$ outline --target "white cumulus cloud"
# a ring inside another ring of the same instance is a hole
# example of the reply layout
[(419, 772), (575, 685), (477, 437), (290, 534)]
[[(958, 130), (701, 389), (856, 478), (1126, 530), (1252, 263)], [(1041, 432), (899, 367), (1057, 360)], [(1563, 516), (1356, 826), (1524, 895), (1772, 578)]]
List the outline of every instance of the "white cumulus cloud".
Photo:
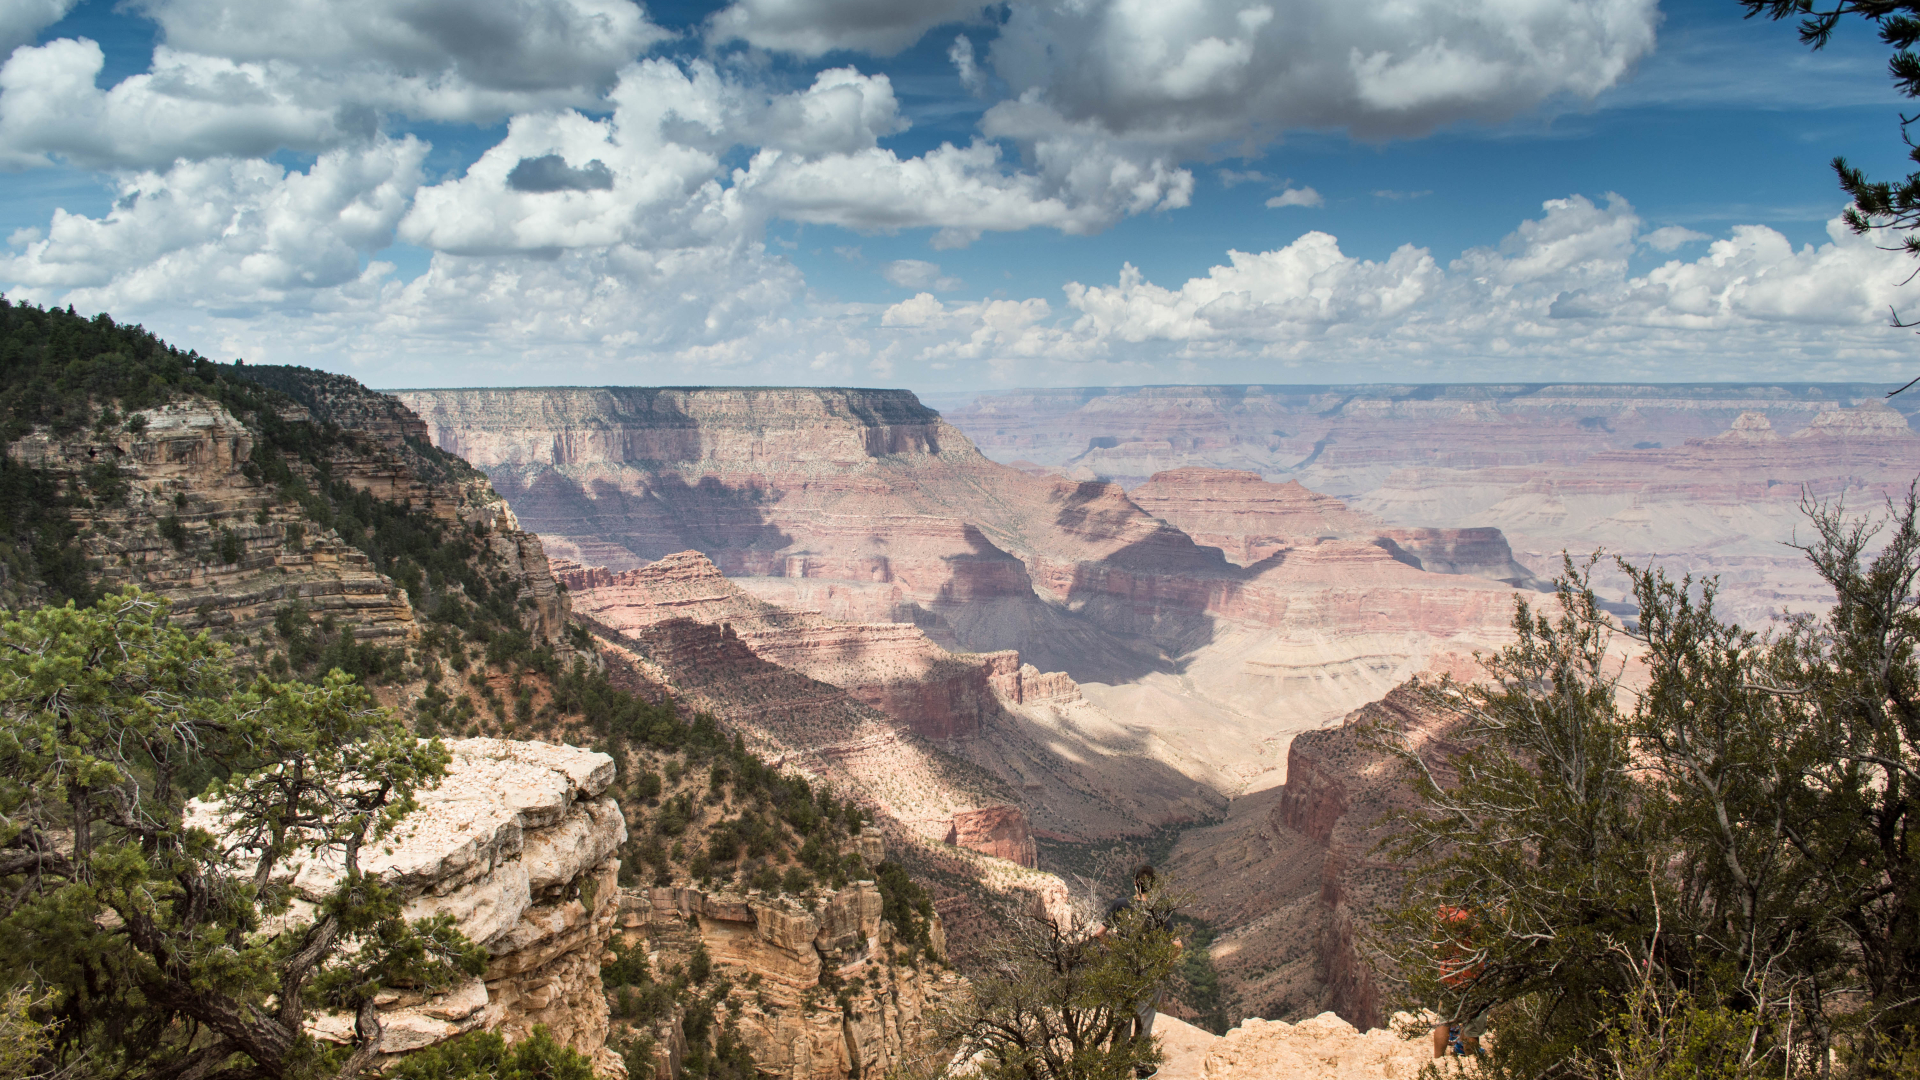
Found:
[(719, 42), (742, 40), (756, 46), (812, 57), (836, 50), (851, 50), (889, 56), (917, 42), (930, 28), (947, 23), (977, 19), (988, 5), (981, 0), (738, 0), (711, 18), (708, 37)]
[(113, 207), (98, 219), (57, 210), (45, 235), (16, 237), (16, 251), (0, 261), (0, 275), (21, 298), (79, 304), (96, 310), (146, 312), (160, 308), (240, 310), (306, 310), (321, 295), (382, 272), (362, 265), (362, 257), (388, 246), (419, 182), (427, 145), (411, 138), (325, 152), (306, 172), (292, 172), (258, 159), (225, 159), (179, 163), (169, 169), (123, 175)]
[(1269, 208), (1302, 207), (1320, 207), (1324, 205), (1324, 198), (1313, 188), (1309, 186), (1298, 188), (1287, 188), (1278, 195), (1267, 199), (1265, 205)]
[(1653, 45), (1659, 14), (1654, 0), (1403, 0), (1388, 4), (1353, 4), (1322, 0), (1039, 0), (1014, 6), (990, 53), (995, 69), (1015, 94), (986, 116), (988, 133), (1017, 135), (1088, 124), (1117, 136), (1191, 148), (1270, 138), (1289, 128), (1341, 127), (1365, 136), (1414, 135), (1460, 120), (1502, 120), (1560, 94), (1588, 98), (1616, 84)]
[(10, 0), (0, 5), (0, 56), (5, 56), (21, 45), (31, 43), (41, 30), (59, 21), (72, 9), (77, 0)]

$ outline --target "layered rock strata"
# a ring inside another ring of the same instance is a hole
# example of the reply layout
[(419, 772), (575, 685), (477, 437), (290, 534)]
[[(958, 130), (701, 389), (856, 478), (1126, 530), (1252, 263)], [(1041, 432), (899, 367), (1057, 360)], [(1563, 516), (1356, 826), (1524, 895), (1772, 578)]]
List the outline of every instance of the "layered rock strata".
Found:
[[(577, 611), (609, 630), (678, 693), (696, 693), (704, 706), (739, 727), (770, 756), (846, 772), (860, 790), (923, 836), (938, 842), (954, 831), (955, 815), (1018, 803), (1013, 820), (1035, 822), (1054, 835), (1101, 837), (1208, 815), (1219, 803), (1207, 790), (1207, 771), (1144, 731), (1128, 731), (1081, 698), (1078, 686), (1063, 673), (1043, 673), (1011, 652), (952, 655), (910, 624), (842, 624), (811, 613), (784, 611), (744, 592), (698, 552), (682, 552), (625, 572), (561, 566)], [(1031, 859), (1032, 839), (1002, 837), (990, 845)]]
[[(297, 603), (316, 619), (332, 618), (359, 639), (396, 647), (414, 639), (418, 629), (410, 597), (360, 550), (308, 518), (304, 507), (262, 480), (251, 459), (259, 436), (218, 402), (190, 396), (137, 414), (145, 426), (104, 436), (60, 438), (39, 431), (6, 448), (15, 461), (51, 470), (76, 486), (89, 467), (111, 460), (127, 490), (123, 500), (94, 498), (74, 511), (93, 574), (105, 586), (137, 585), (169, 597), (177, 624), (237, 638), (256, 639), (269, 629), (276, 611)], [(338, 424), (295, 404), (281, 420), (334, 428), (327, 475), (473, 533), (490, 576), (513, 582), (526, 602), (524, 620), (535, 639), (568, 656), (567, 599), (549, 572), (540, 539), (524, 530), (480, 472), (436, 453), (418, 438), (423, 425), (400, 402), (331, 376), (355, 390), (335, 386), (337, 401), (361, 403), (346, 418), (377, 413), (370, 433), (340, 432)], [(288, 464), (312, 488), (327, 481), (317, 470), (297, 460)]]
[[(1391, 1028), (1358, 1029), (1331, 1012), (1290, 1023), (1251, 1018), (1219, 1037), (1182, 1025), (1169, 1031), (1162, 1041), (1167, 1061), (1157, 1076), (1165, 1080), (1268, 1080), (1282, 1077), (1292, 1080), (1414, 1080), (1431, 1061), (1430, 1043), (1424, 1038), (1404, 1038)], [(1417, 1027), (1406, 1014), (1398, 1014), (1394, 1026)]]
[[(853, 883), (804, 906), (789, 896), (714, 894), (680, 887), (622, 891), (619, 899), (621, 934), (630, 947), (646, 948), (655, 966), (687, 963), (696, 942), (704, 945), (716, 970), (738, 986), (755, 988), (737, 996), (732, 1014), (761, 1074), (796, 1080), (835, 1080), (886, 1075), (915, 1057), (927, 1032), (928, 1011), (963, 985), (959, 977), (933, 963), (908, 964), (896, 951), (893, 927), (883, 918), (880, 892), (871, 881)], [(936, 914), (931, 932), (936, 953), (945, 952), (944, 934)]]
[(1198, 543), (1221, 548), (1232, 562), (1249, 567), (1289, 552), (1331, 540), (1355, 540), (1377, 544), (1395, 558), (1418, 569), (1445, 574), (1469, 574), (1518, 586), (1536, 585), (1530, 570), (1516, 562), (1504, 536), (1495, 528), (1452, 529), (1394, 527), (1372, 514), (1355, 511), (1339, 500), (1310, 491), (1296, 480), (1274, 485), (1251, 471), (1186, 468), (1159, 473), (1128, 493), (1137, 505), (1184, 531)]
[[(1542, 579), (1560, 572), (1562, 551), (1581, 557), (1600, 547), (1635, 562), (1718, 576), (1727, 612), (1755, 624), (1783, 612), (1814, 610), (1831, 602), (1830, 593), (1787, 544), (1806, 532), (1801, 493), (1868, 512), (1902, 493), (1919, 466), (1909, 419), (1920, 404), (1903, 394), (1881, 404), (1887, 387), (1855, 384), (1531, 385), (1502, 386), (1178, 387), (1029, 391), (938, 399), (946, 418), (998, 461), (1024, 460), (1053, 475), (1118, 481), (1133, 490), (1155, 472), (1190, 467), (1249, 470), (1276, 481), (1292, 478), (1401, 527), (1498, 528), (1512, 542), (1518, 562)], [(1626, 599), (1623, 580), (1602, 563), (1599, 581), (1617, 599)], [(1427, 569), (1445, 569), (1422, 553)]]
[(1398, 734), (1442, 779), (1450, 775), (1449, 759), (1461, 748), (1447, 740), (1459, 717), (1437, 703), (1430, 687), (1412, 683), (1351, 714), (1339, 728), (1305, 733), (1292, 740), (1285, 787), (1237, 802), (1225, 823), (1182, 834), (1171, 863), (1176, 878), (1198, 894), (1194, 914), (1228, 930), (1211, 950), (1233, 1015), (1297, 1020), (1329, 1010), (1362, 1029), (1385, 1023), (1383, 997), (1354, 939), (1374, 910), (1398, 896), (1404, 873), (1377, 851), (1389, 811), (1411, 807), (1417, 801), (1398, 760), (1381, 748), (1371, 729)]
[[(419, 806), (384, 843), (363, 851), (361, 869), (394, 885), (405, 899), (404, 915), (410, 919), (449, 913), (467, 938), (486, 948), (490, 958), (485, 973), (438, 995), (391, 991), (379, 1001), (383, 1054), (404, 1054), (480, 1028), (518, 1039), (543, 1024), (563, 1043), (592, 1057), (603, 1075), (624, 1075), (619, 1057), (606, 1050), (608, 1011), (600, 977), (600, 961), (620, 909), (615, 852), (627, 835), (620, 807), (606, 792), (616, 773), (609, 756), (571, 746), (480, 738), (449, 741), (453, 761), (439, 786), (418, 794)], [(296, 894), (303, 898), (289, 918), (299, 922), (311, 916), (311, 905), (336, 887), (344, 870), (336, 856), (287, 865)], [(319, 1013), (309, 1026), (322, 1039), (347, 1042), (355, 1030), (352, 1016)], [(217, 829), (218, 808), (196, 804), (191, 821)]]
[(1759, 412), (1782, 430), (1799, 430), (1821, 413), (1853, 402), (1876, 400), (1890, 387), (1862, 384), (1533, 384), (1496, 385), (1269, 385), (1070, 388), (930, 396), (927, 401), (993, 459), (1135, 486), (1157, 472), (1192, 466), (1253, 471), (1274, 479), (1295, 477), (1311, 488), (1347, 498), (1369, 491), (1397, 469), (1419, 466), (1463, 470), (1548, 464), (1574, 465), (1595, 453), (1712, 437), (1745, 411)]
[[(83, 439), (59, 440), (38, 432), (7, 448), (16, 460), (74, 478), (103, 456), (117, 463), (129, 487), (124, 503), (99, 502), (76, 513), (84, 523), (81, 541), (100, 581), (110, 587), (133, 583), (170, 597), (181, 625), (255, 636), (268, 627), (277, 608), (298, 601), (317, 617), (333, 616), (362, 640), (401, 643), (415, 634), (414, 614), (406, 593), (374, 570), (365, 554), (306, 521), (304, 511), (245, 473), (256, 436), (220, 404), (190, 398), (147, 411), (145, 430), (108, 444)], [(228, 562), (217, 549), (228, 534), (237, 546), (237, 558)], [(162, 521), (178, 523), (178, 543), (160, 534)], [(294, 531), (311, 536), (295, 544)]]
[[(1240, 567), (1139, 506), (1117, 485), (1032, 475), (990, 462), (959, 432), (904, 391), (601, 388), (404, 392), (442, 446), (467, 454), (557, 551), (618, 571), (693, 549), (763, 600), (844, 620), (911, 623), (947, 650), (983, 654), (1012, 649), (1039, 671), (1065, 671), (1095, 710), (1119, 727), (1146, 733), (1198, 768), (1180, 770), (1227, 793), (1279, 782), (1291, 733), (1327, 723), (1418, 671), (1454, 669), (1506, 637), (1511, 595), (1503, 584), (1414, 569), (1410, 552), (1431, 538), (1408, 534), (1406, 549), (1359, 541), (1327, 543), (1282, 560)], [(1473, 540), (1455, 536), (1427, 547), (1466, 560)]]
[(788, 611), (756, 599), (730, 584), (703, 554), (691, 551), (672, 554), (646, 566), (616, 573), (562, 562), (556, 570), (580, 612), (623, 633), (675, 619), (726, 625), (761, 658), (847, 691), (852, 697), (904, 723), (928, 739), (943, 740), (973, 735), (1000, 709), (1000, 696), (1019, 702), (1052, 698), (1071, 700), (1078, 690), (1064, 673), (1042, 674), (1011, 651), (975, 655), (948, 653), (912, 623), (842, 623), (805, 612)]

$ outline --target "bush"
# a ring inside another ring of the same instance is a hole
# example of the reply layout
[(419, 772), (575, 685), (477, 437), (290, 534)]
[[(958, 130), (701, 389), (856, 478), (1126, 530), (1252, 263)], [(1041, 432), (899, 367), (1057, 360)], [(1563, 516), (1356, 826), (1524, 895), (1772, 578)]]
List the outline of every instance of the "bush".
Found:
[(170, 542), (177, 551), (184, 551), (188, 535), (187, 529), (176, 514), (168, 514), (160, 519), (157, 525), (157, 530), (160, 537)]
[(405, 1056), (384, 1075), (394, 1080), (595, 1080), (591, 1061), (586, 1056), (558, 1043), (545, 1026), (537, 1026), (528, 1038), (509, 1046), (499, 1034), (487, 1031), (471, 1032)]

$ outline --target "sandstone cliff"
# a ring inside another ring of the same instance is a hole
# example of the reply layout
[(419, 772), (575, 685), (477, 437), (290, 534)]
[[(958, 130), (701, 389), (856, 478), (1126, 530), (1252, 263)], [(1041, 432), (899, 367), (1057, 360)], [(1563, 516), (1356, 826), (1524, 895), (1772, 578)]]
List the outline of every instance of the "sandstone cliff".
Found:
[[(1882, 404), (1886, 387), (1856, 384), (1532, 385), (1496, 386), (1295, 386), (1107, 388), (938, 397), (944, 416), (997, 461), (1026, 460), (1045, 473), (1141, 485), (1154, 472), (1191, 467), (1247, 470), (1276, 481), (1293, 479), (1403, 528), (1500, 529), (1527, 570), (1543, 579), (1559, 572), (1561, 550), (1581, 556), (1600, 547), (1631, 560), (1719, 576), (1725, 611), (1756, 624), (1779, 612), (1813, 610), (1830, 599), (1798, 554), (1782, 546), (1804, 522), (1797, 503), (1802, 493), (1866, 510), (1903, 490), (1920, 466), (1909, 419), (1920, 405), (1901, 396)], [(1602, 587), (1618, 591), (1625, 582), (1603, 572)], [(1427, 569), (1445, 569), (1422, 554)]]
[[(929, 1034), (927, 1013), (964, 982), (939, 964), (907, 958), (898, 947), (893, 926), (881, 917), (882, 897), (873, 882), (861, 880), (803, 905), (790, 897), (716, 893), (684, 888), (622, 890), (619, 901), (622, 945), (645, 951), (654, 970), (684, 968), (692, 964), (696, 947), (706, 953), (718, 977), (730, 984), (723, 998), (760, 1074), (798, 1080), (826, 1080), (885, 1075), (914, 1057)], [(944, 937), (936, 916), (933, 931), (936, 953), (944, 953)], [(663, 1045), (659, 1071), (672, 1071)]]
[(1199, 895), (1194, 914), (1226, 930), (1211, 949), (1234, 1015), (1296, 1020), (1330, 1010), (1361, 1029), (1383, 1025), (1385, 1000), (1354, 938), (1373, 910), (1398, 896), (1402, 872), (1375, 851), (1387, 812), (1412, 805), (1414, 797), (1397, 760), (1373, 744), (1366, 733), (1373, 724), (1401, 733), (1441, 776), (1447, 775), (1447, 760), (1458, 748), (1446, 741), (1457, 717), (1435, 704), (1429, 687), (1410, 683), (1350, 715), (1339, 728), (1303, 733), (1290, 744), (1287, 785), (1237, 802), (1225, 823), (1184, 833), (1174, 851), (1172, 872)]
[(1145, 510), (1183, 530), (1198, 543), (1219, 547), (1237, 564), (1249, 567), (1292, 549), (1310, 547), (1328, 540), (1357, 540), (1376, 543), (1400, 561), (1419, 569), (1446, 574), (1469, 574), (1522, 587), (1537, 586), (1531, 572), (1516, 562), (1506, 540), (1497, 528), (1454, 529), (1393, 527), (1374, 515), (1351, 510), (1339, 500), (1312, 492), (1296, 481), (1273, 485), (1253, 472), (1197, 468), (1160, 472), (1129, 492), (1129, 497)]
[[(468, 938), (485, 947), (491, 958), (484, 974), (441, 994), (390, 993), (379, 1003), (383, 1054), (405, 1053), (483, 1027), (519, 1039), (542, 1023), (567, 1045), (593, 1057), (602, 1073), (623, 1075), (619, 1058), (605, 1050), (609, 1014), (600, 979), (600, 961), (619, 909), (615, 851), (627, 837), (621, 810), (607, 792), (616, 772), (609, 756), (570, 746), (467, 738), (448, 743), (454, 757), (444, 781), (418, 796), (420, 804), (388, 842), (363, 854), (362, 868), (400, 888), (408, 919), (450, 913)], [(288, 864), (295, 892), (311, 903), (332, 889), (343, 871), (336, 859)], [(345, 1042), (353, 1036), (353, 1017), (320, 1013), (309, 1025), (319, 1038)], [(189, 820), (217, 829), (218, 808), (198, 804)], [(289, 918), (297, 922), (311, 915), (310, 903), (298, 903)]]
[[(937, 841), (952, 833), (955, 815), (1015, 802), (1025, 809), (1016, 818), (1060, 837), (1112, 836), (1209, 816), (1221, 803), (1208, 791), (1209, 771), (1141, 726), (1122, 725), (1082, 699), (1075, 684), (1062, 673), (1041, 673), (1012, 652), (952, 655), (910, 624), (847, 624), (811, 613), (785, 611), (744, 592), (698, 552), (684, 552), (629, 571), (562, 567), (578, 612), (611, 630), (674, 689), (735, 724), (771, 757), (834, 770), (921, 836)], [(1020, 851), (1031, 866), (1031, 839), (993, 842), (993, 852)]]
[[(410, 591), (391, 576), (399, 567), (378, 562), (364, 522), (354, 521), (348, 538), (315, 513), (338, 503), (344, 492), (359, 491), (439, 523), (437, 527), (472, 548), (476, 574), (510, 588), (527, 601), (519, 618), (536, 640), (565, 653), (567, 601), (548, 571), (539, 538), (523, 530), (480, 473), (412, 437), (390, 433), (381, 424), (365, 435), (290, 402), (241, 418), (210, 397), (188, 395), (135, 414), (118, 429), (60, 437), (38, 430), (6, 449), (15, 461), (49, 471), (77, 491), (88, 468), (111, 463), (119, 496), (87, 500), (73, 510), (95, 579), (108, 587), (133, 584), (164, 594), (174, 602), (176, 621), (189, 628), (206, 627), (244, 645), (265, 637), (276, 613), (295, 604), (315, 622), (331, 619), (360, 641), (402, 648), (414, 642), (419, 628)], [(368, 410), (382, 412), (403, 429), (412, 415), (396, 401), (340, 379), (333, 393), (349, 420)], [(275, 447), (288, 442), (316, 447), (305, 457), (285, 455)], [(433, 583), (421, 581), (412, 594), (437, 601)], [(286, 470), (278, 481), (263, 470), (262, 460)], [(456, 580), (438, 586), (459, 596), (466, 590)], [(325, 432), (305, 439), (290, 428)]]

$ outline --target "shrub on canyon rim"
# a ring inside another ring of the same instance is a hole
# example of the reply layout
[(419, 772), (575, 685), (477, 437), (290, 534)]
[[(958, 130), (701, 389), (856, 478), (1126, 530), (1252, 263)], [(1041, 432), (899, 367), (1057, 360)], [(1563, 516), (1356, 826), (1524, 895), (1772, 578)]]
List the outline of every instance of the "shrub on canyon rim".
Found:
[[(1894, 1075), (1913, 1059), (1920, 1022), (1920, 851), (1910, 839), (1920, 823), (1920, 498), (1912, 493), (1885, 518), (1868, 522), (1834, 507), (1808, 506), (1815, 539), (1802, 550), (1836, 594), (1826, 616), (1797, 616), (1768, 637), (1720, 621), (1713, 612), (1715, 586), (1622, 565), (1634, 584), (1638, 621), (1618, 629), (1570, 560), (1553, 617), (1517, 603), (1514, 644), (1490, 660), (1483, 683), (1444, 686), (1434, 701), (1459, 715), (1452, 755), (1401, 748), (1424, 804), (1402, 818), (1396, 850), (1415, 869), (1404, 905), (1375, 931), (1375, 942), (1414, 1000), (1456, 1020), (1492, 1012), (1496, 1069), (1518, 1077), (1584, 1071), (1614, 1075), (1827, 1075), (1834, 1065), (1857, 1076)], [(1638, 642), (1646, 686), (1623, 687), (1619, 633)], [(1735, 1052), (1697, 1060), (1737, 1030)]]
[[(228, 648), (170, 625), (165, 603), (129, 588), (85, 609), (69, 606), (9, 615), (0, 626), (0, 964), (5, 980), (36, 995), (31, 1018), (52, 1033), (32, 1072), (48, 1072), (81, 1059), (117, 1077), (353, 1077), (367, 1069), (381, 1040), (374, 996), (393, 984), (430, 989), (482, 969), (485, 958), (445, 917), (407, 922), (394, 892), (358, 870), (361, 849), (382, 839), (414, 806), (413, 793), (443, 776), (449, 756), (440, 743), (418, 741), (349, 677), (336, 671), (317, 684), (256, 680), (236, 686)], [(288, 864), (325, 856), (345, 865), (340, 885), (307, 911), (295, 912)], [(316, 1006), (356, 1015), (357, 1037), (350, 1047), (324, 1048), (303, 1033), (303, 1018)], [(220, 803), (220, 833), (188, 824), (187, 802), (196, 792)]]
[(1180, 949), (1170, 928), (1176, 899), (1162, 886), (1112, 916), (1100, 934), (1090, 921), (1077, 917), (1062, 922), (1032, 915), (1016, 920), (989, 952), (964, 996), (941, 1021), (952, 1051), (947, 1060), (968, 1061), (983, 1080), (1128, 1080), (1152, 1072), (1161, 1062), (1161, 1052), (1153, 1040), (1132, 1037), (1137, 1008), (1156, 1001), (1179, 965)]

